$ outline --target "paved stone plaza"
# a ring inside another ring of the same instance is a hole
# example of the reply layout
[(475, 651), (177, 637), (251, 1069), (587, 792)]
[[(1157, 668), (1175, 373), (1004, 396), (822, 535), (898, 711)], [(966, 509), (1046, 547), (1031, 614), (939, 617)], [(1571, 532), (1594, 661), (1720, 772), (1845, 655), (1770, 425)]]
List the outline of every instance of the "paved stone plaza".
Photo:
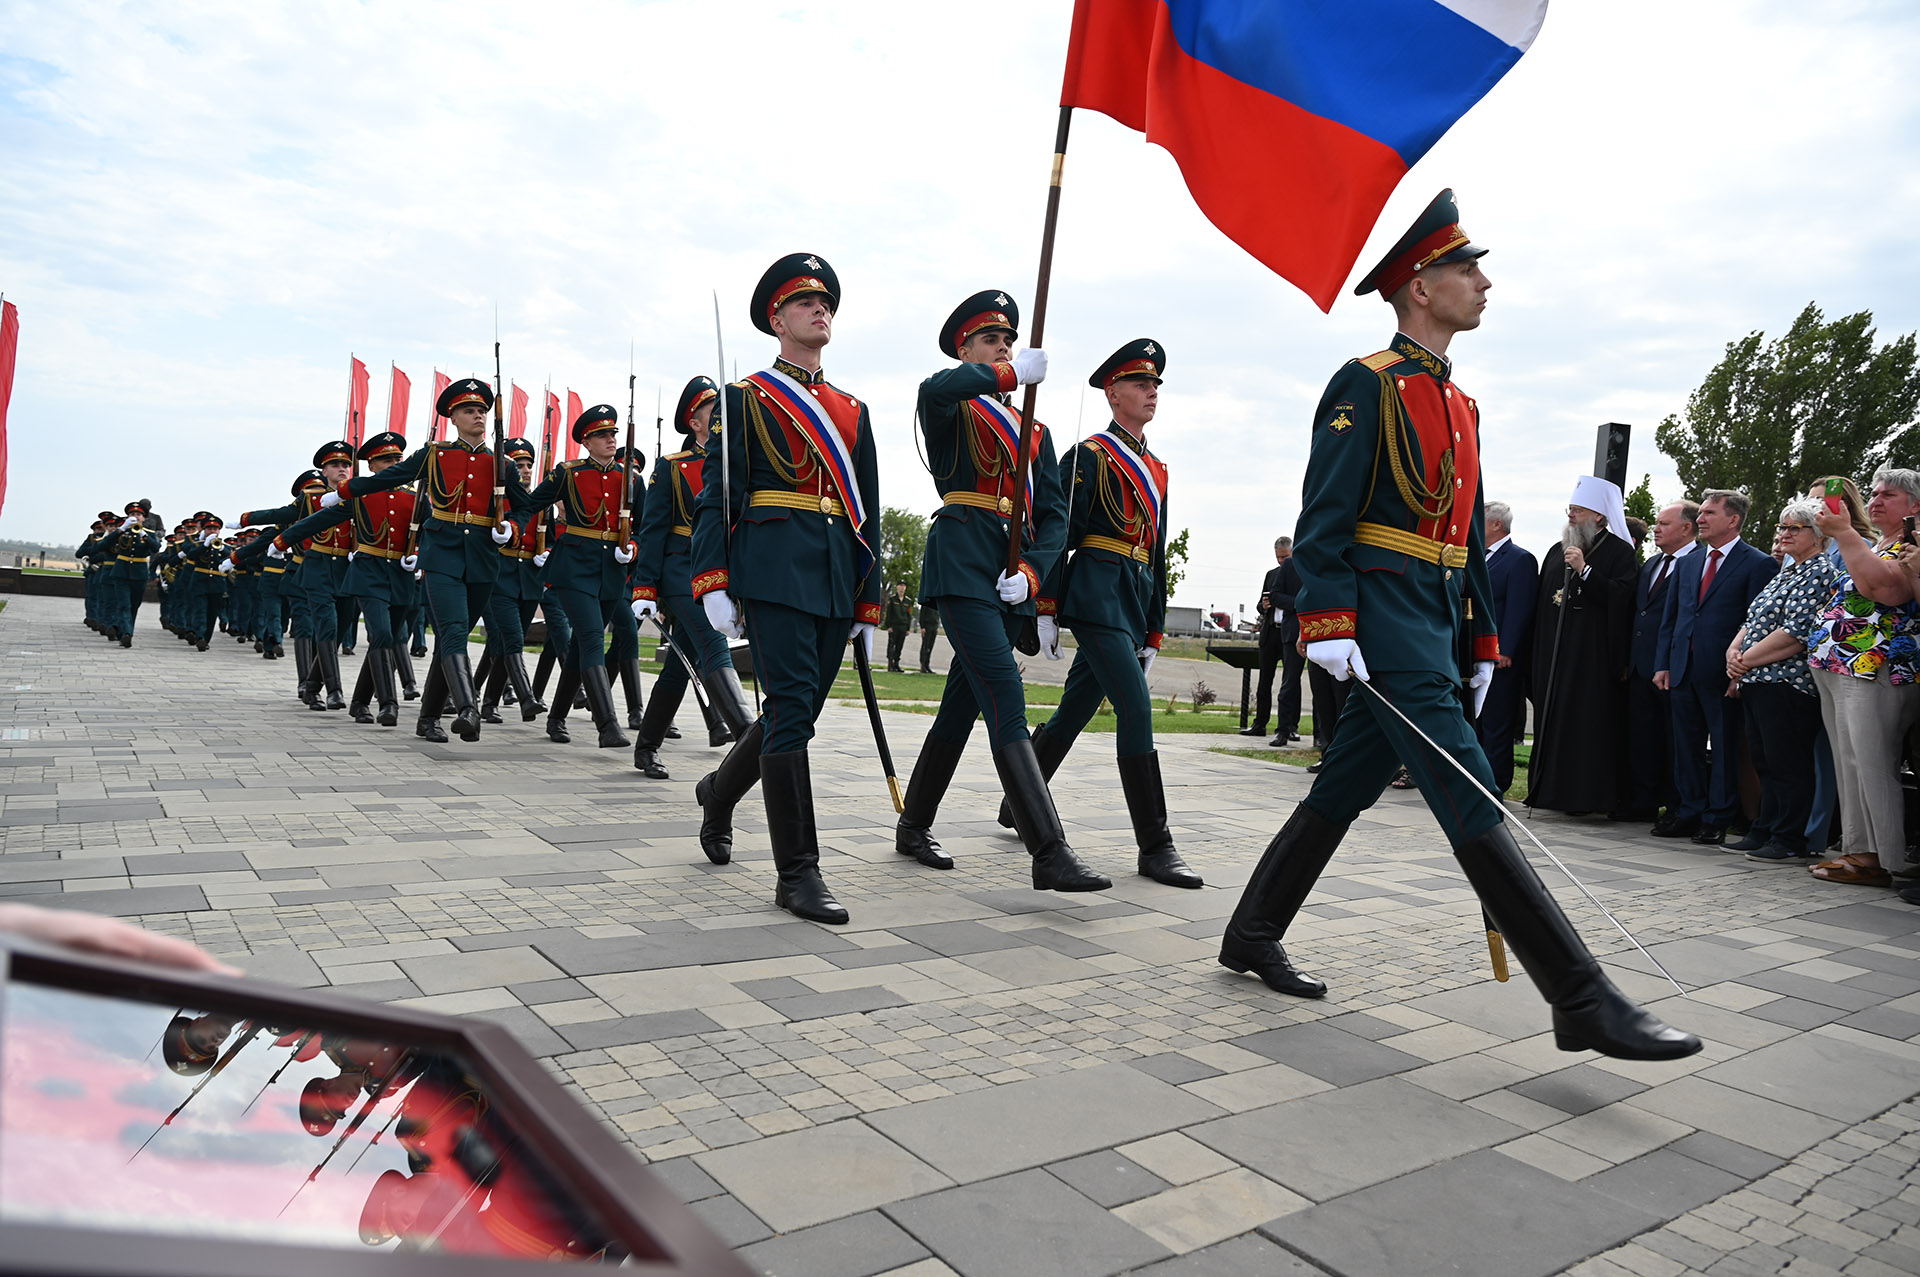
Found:
[[(1525, 979), (1491, 980), (1477, 907), (1416, 795), (1391, 792), (1350, 837), (1289, 940), (1298, 960), (1333, 986), (1325, 1002), (1288, 1001), (1214, 964), (1217, 936), (1258, 853), (1312, 780), (1301, 770), (1207, 752), (1220, 738), (1175, 735), (1161, 744), (1177, 839), (1210, 888), (1182, 893), (1132, 876), (1131, 836), (1106, 736), (1089, 737), (1054, 786), (1075, 847), (1117, 886), (1083, 897), (1031, 892), (1019, 844), (993, 821), (998, 788), (979, 732), (938, 829), (958, 867), (940, 874), (893, 854), (891, 810), (862, 709), (829, 708), (813, 753), (824, 870), (853, 924), (816, 928), (777, 910), (757, 793), (738, 812), (735, 864), (716, 869), (698, 851), (693, 784), (720, 756), (689, 739), (667, 745), (668, 783), (640, 779), (625, 752), (554, 744), (513, 714), (474, 745), (420, 743), (409, 730), (362, 727), (296, 703), (292, 660), (270, 663), (224, 638), (202, 655), (160, 632), (150, 606), (130, 652), (84, 630), (78, 600), (9, 596), (0, 624), (0, 895), (114, 913), (195, 940), (263, 978), (490, 1018), (511, 1028), (758, 1268), (783, 1275), (1244, 1274), (1894, 1274), (1920, 1269), (1920, 912), (1882, 891), (1833, 885), (1625, 827), (1542, 816), (1533, 824), (1691, 991), (1682, 1001), (1550, 867), (1542, 875), (1628, 992), (1707, 1040), (1705, 1053), (1676, 1065), (1621, 1064), (1553, 1049), (1546, 1009)], [(886, 716), (904, 778), (929, 719)]]

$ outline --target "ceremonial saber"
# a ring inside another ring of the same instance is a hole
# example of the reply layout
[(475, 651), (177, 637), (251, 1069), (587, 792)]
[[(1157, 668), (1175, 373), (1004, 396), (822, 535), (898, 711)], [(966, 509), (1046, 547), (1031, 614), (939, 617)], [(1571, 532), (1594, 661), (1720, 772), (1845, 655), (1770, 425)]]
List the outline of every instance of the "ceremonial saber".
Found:
[(896, 813), (904, 813), (904, 803), (894, 764), (886, 737), (872, 677), (869, 659), (863, 642), (857, 638), (852, 643), (854, 662), (861, 684), (878, 752), (886, 777), (891, 797)]
[(244, 1110), (242, 1116), (253, 1107), (270, 1087), (276, 1083), (285, 1071), (316, 1034), (318, 1030), (309, 1030), (298, 1042), (294, 1044), (287, 1060), (281, 1064), (262, 1086)]
[(658, 630), (662, 640), (684, 667), (697, 700), (704, 712), (709, 706), (709, 699), (695, 667), (682, 650), (656, 612), (648, 618)]
[[(1691, 997), (1686, 990), (1572, 871), (1522, 822), (1463, 765), (1448, 751), (1442, 748), (1425, 732), (1372, 685), (1370, 681), (1354, 673), (1353, 680), (1366, 689), (1437, 754), (1444, 759), (1523, 832), (1526, 836), (1655, 968), (1684, 997)], [(1493, 950), (1497, 929), (1492, 926), (1483, 909), (1483, 917), (1489, 924), (1489, 949)], [(1496, 952), (1494, 958), (1496, 969), (1504, 965), (1504, 957)]]

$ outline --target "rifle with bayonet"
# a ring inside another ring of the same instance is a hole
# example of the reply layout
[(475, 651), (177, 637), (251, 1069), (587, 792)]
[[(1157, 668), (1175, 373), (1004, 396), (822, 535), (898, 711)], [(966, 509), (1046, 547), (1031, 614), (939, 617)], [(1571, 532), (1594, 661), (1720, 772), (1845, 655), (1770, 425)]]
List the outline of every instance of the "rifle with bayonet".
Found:
[(633, 369), (633, 351), (630, 343), (629, 408), (626, 426), (623, 480), (623, 504), (620, 526), (620, 545), (625, 547), (631, 539), (632, 526), (633, 476), (635, 445), (635, 394), (636, 376)]
[(507, 518), (507, 468), (509, 463), (504, 450), (505, 436), (503, 383), (501, 367), (501, 343), (498, 337), (497, 308), (495, 352), (496, 364), (493, 440), (495, 457), (495, 477), (493, 519), (496, 527)]

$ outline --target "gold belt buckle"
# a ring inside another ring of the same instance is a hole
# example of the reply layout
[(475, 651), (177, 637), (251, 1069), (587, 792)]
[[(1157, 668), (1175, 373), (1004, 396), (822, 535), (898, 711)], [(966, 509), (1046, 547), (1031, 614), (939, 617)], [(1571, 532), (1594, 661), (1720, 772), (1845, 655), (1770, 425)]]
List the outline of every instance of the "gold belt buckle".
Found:
[(833, 503), (832, 497), (822, 494), (819, 500), (819, 511), (823, 514), (831, 514)]
[(999, 498), (998, 505), (999, 514), (1005, 517), (1011, 516), (1013, 504), (1009, 497), (1003, 496)]

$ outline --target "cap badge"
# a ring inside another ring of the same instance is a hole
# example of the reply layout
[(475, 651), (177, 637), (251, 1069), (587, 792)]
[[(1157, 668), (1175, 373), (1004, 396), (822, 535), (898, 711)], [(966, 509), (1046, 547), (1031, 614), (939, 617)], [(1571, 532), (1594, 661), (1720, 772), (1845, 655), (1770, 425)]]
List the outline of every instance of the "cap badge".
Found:
[(1150, 356), (1154, 355), (1156, 352), (1156, 348), (1154, 344), (1150, 342), (1144, 347), (1145, 353)]
[(995, 300), (995, 304), (1000, 307), (1006, 307), (1009, 303), (1009, 299), (1003, 294), (996, 294)]
[(810, 256), (804, 260), (804, 264), (811, 270), (818, 271), (821, 267), (821, 263), (814, 257)]

